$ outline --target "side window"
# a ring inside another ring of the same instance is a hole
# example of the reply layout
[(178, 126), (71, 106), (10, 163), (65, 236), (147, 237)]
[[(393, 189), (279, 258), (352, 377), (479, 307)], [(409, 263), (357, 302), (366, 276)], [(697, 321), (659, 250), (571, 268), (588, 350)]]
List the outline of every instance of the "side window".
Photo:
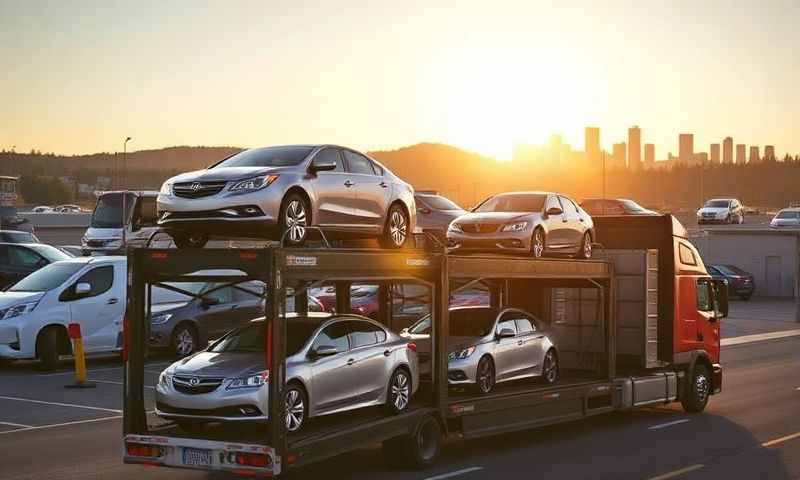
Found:
[(371, 162), (373, 169), (374, 170), (376, 175), (381, 176), (384, 174), (384, 171), (382, 167), (376, 163), (375, 162)]
[(367, 158), (361, 155), (346, 149), (344, 152), (347, 159), (350, 172), (356, 174), (375, 175), (375, 171), (373, 169), (372, 162)]
[(315, 163), (318, 160), (324, 160), (335, 161), (337, 166), (333, 171), (336, 172), (345, 172), (343, 161), (338, 149), (331, 148), (327, 148), (317, 153), (314, 159)]
[(383, 330), (365, 321), (353, 321), (349, 323), (351, 349), (355, 348), (372, 345), (385, 340), (385, 334)]
[(704, 279), (698, 280), (696, 291), (697, 297), (697, 310), (706, 312), (714, 311), (714, 307), (711, 294), (711, 287), (710, 282)]
[(503, 318), (498, 324), (496, 332), (498, 333), (507, 328), (510, 329), (516, 333), (517, 331), (516, 324), (514, 318)]
[(312, 346), (315, 350), (318, 347), (323, 345), (336, 347), (340, 352), (344, 352), (349, 349), (349, 345), (347, 328), (345, 322), (337, 322), (323, 329), (316, 338)]
[[(226, 304), (232, 302), (232, 288), (229, 286), (214, 291), (204, 295), (204, 298), (216, 300), (219, 304)], [(213, 286), (209, 287), (209, 290), (218, 287), (218, 284)]]
[(558, 196), (552, 195), (550, 197), (549, 195), (545, 204), (545, 211), (546, 211), (552, 208), (558, 208), (563, 209), (558, 200)]
[(234, 301), (255, 301), (260, 300), (260, 296), (263, 295), (265, 288), (263, 282), (257, 281), (251, 281), (236, 285), (240, 288), (235, 288), (231, 287)]
[(571, 215), (577, 215), (578, 213), (577, 209), (570, 199), (564, 197), (560, 197), (560, 201), (563, 207), (565, 213)]
[(35, 268), (45, 262), (44, 259), (38, 254), (26, 248), (13, 246), (9, 247), (8, 256), (8, 262), (12, 267)]
[(530, 319), (522, 317), (524, 318), (519, 318), (515, 320), (517, 330), (519, 334), (523, 334), (535, 331), (536, 330)]
[(608, 215), (622, 215), (626, 212), (622, 205), (618, 202), (611, 200), (605, 200), (605, 213)]
[(92, 269), (79, 278), (76, 283), (88, 283), (91, 285), (91, 289), (88, 294), (83, 296), (83, 298), (101, 295), (111, 289), (113, 282), (113, 268), (115, 267), (109, 265)]
[(680, 243), (679, 246), (679, 256), (680, 262), (686, 265), (692, 266), (696, 266), (697, 264), (694, 254), (691, 249), (684, 244)]

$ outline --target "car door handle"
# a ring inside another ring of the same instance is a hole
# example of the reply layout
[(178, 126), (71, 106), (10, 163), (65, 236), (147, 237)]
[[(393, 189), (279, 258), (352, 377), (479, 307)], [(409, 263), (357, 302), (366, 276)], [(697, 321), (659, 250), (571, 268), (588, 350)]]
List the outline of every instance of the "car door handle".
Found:
[(345, 186), (348, 188), (352, 187), (354, 184), (355, 183), (350, 180), (346, 180), (344, 183), (344, 187)]
[(517, 345), (521, 345), (520, 346), (524, 344), (525, 342), (523, 340), (519, 340), (517, 343)]
[(378, 184), (383, 188), (388, 188), (388, 184), (385, 182), (383, 181)]
[(387, 357), (391, 355), (391, 351), (388, 349), (383, 352), (383, 355)]
[(351, 358), (347, 361), (347, 365), (350, 366), (354, 364), (355, 362), (355, 360)]
[(118, 301), (118, 299), (116, 298), (111, 298), (107, 300), (107, 304), (112, 305), (117, 303)]
[(584, 218), (582, 217), (580, 217), (579, 220), (580, 222), (584, 222)]

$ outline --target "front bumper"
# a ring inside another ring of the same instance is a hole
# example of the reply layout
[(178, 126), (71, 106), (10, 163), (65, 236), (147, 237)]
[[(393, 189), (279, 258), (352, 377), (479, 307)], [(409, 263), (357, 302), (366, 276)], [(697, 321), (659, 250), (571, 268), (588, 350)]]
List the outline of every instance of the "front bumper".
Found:
[(18, 325), (12, 320), (6, 320), (4, 325), (0, 325), (0, 358), (15, 359), (31, 359), (35, 357), (35, 353), (32, 348), (32, 346), (24, 345), (21, 340), (22, 334)]
[(719, 224), (728, 222), (728, 216), (720, 218), (721, 217), (697, 217), (697, 223), (700, 224), (712, 224), (717, 223)]
[(448, 382), (450, 386), (469, 385), (474, 385), (477, 381), (477, 359), (474, 359), (475, 355), (473, 355), (465, 359), (448, 360)]
[[(178, 391), (174, 388), (171, 375), (166, 382), (157, 384), (156, 389), (156, 414), (163, 418), (171, 420), (188, 420), (202, 422), (265, 422), (268, 418), (268, 383), (256, 388), (245, 388), (230, 390), (226, 389), (227, 380), (223, 381), (217, 389), (208, 393), (194, 394), (186, 394)], [(255, 409), (253, 413), (243, 413), (242, 408)]]
[(520, 232), (511, 232), (471, 233), (455, 232), (451, 230), (447, 232), (448, 247), (457, 252), (465, 251), (478, 252), (498, 252), (498, 251), (521, 254), (530, 252), (531, 248), (531, 232), (527, 230)]

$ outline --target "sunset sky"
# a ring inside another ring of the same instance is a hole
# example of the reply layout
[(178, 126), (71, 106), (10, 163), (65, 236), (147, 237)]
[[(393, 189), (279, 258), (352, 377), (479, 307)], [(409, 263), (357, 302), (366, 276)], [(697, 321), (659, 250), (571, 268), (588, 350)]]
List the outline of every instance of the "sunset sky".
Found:
[(695, 151), (708, 151), (708, 144), (731, 134), (735, 143), (774, 144), (778, 153), (799, 153), (800, 3), (796, 1), (602, 1), (573, 2), (501, 1), (230, 1), (0, 1), (0, 148), (77, 153), (120, 150), (125, 136), (133, 137), (130, 150), (176, 145), (260, 145), (331, 142), (368, 150), (394, 148), (423, 141), (444, 142), (507, 159), (515, 142), (544, 143), (551, 133), (559, 133), (577, 149), (583, 149), (583, 126), (600, 126), (603, 146), (624, 140), (628, 126), (639, 124), (645, 142), (655, 142), (657, 159), (677, 150), (678, 132), (695, 132)]

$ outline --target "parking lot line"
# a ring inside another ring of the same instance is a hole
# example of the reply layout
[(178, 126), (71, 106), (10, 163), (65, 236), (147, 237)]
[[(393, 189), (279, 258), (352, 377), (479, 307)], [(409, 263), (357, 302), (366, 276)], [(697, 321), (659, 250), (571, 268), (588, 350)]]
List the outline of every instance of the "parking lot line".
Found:
[(22, 428), (31, 428), (31, 426), (22, 424), (15, 423), (3, 421), (0, 421), (0, 425), (4, 425), (13, 427)]
[(92, 419), (75, 421), (55, 424), (51, 424), (39, 426), (30, 426), (23, 428), (15, 429), (17, 430), (0, 431), (0, 435), (10, 434), (36, 430), (40, 430), (61, 427), (90, 423), (98, 422), (123, 418), (122, 415), (114, 415), (116, 416), (111, 416)]
[(657, 430), (684, 423), (690, 422), (690, 419), (679, 419), (681, 420), (677, 420), (661, 424), (659, 424), (648, 427), (649, 430)]
[(51, 402), (33, 399), (16, 397), (0, 396), (0, 399), (5, 400), (25, 402), (48, 405), (55, 406), (78, 408), (113, 413), (122, 413), (122, 411), (117, 409), (113, 409), (74, 404), (63, 403), (57, 402)]
[(483, 467), (470, 467), (467, 468), (451, 472), (426, 478), (425, 480), (441, 480), (458, 476), (477, 471), (483, 470)]
[(784, 338), (796, 336), (800, 336), (800, 329), (793, 329), (795, 330), (790, 330), (749, 335), (742, 336), (723, 339), (721, 341), (721, 346), (730, 346), (744, 344), (761, 341)]
[[(124, 385), (124, 382), (116, 381), (105, 380), (89, 379), (90, 382), (118, 385)], [(146, 385), (143, 387), (150, 389), (155, 389), (155, 387)]]
[[(67, 375), (73, 375), (76, 373), (73, 371), (67, 371), (65, 372), (60, 372), (44, 374), (37, 374), (37, 376), (42, 377), (47, 377)], [(123, 369), (123, 366), (116, 367), (109, 367), (105, 368), (91, 369), (87, 370), (88, 373), (104, 371), (118, 370)]]
[(665, 480), (669, 479), (697, 470), (704, 468), (704, 464), (698, 464), (672, 471), (664, 474), (649, 478), (648, 480)]
[(800, 431), (792, 434), (788, 435), (769, 441), (762, 443), (762, 447), (770, 447), (774, 445), (782, 443), (796, 438), (800, 438)]

